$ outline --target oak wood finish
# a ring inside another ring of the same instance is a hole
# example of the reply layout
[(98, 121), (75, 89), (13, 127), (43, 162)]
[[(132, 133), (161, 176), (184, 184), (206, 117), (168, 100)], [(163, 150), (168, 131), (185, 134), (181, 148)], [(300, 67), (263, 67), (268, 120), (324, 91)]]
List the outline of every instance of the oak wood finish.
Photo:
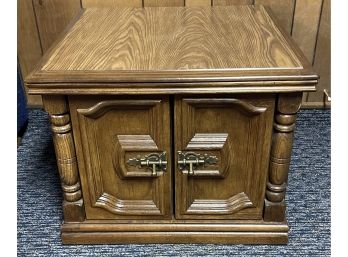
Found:
[(88, 232), (81, 233), (77, 232), (73, 233), (62, 233), (62, 241), (66, 244), (125, 244), (129, 243), (142, 244), (152, 244), (156, 243), (167, 244), (188, 244), (186, 243), (195, 244), (245, 244), (247, 241), (247, 244), (286, 244), (288, 241), (288, 237), (287, 233), (281, 232), (254, 232), (250, 233), (246, 232), (219, 232), (215, 233), (211, 232), (144, 232), (137, 233), (121, 232)]
[(66, 221), (83, 221), (85, 218), (85, 212), (83, 198), (82, 200), (81, 187), (79, 177), (79, 172), (77, 164), (74, 141), (72, 131), (69, 110), (67, 101), (64, 96), (43, 96), (43, 101), (45, 109), (50, 114), (51, 127), (53, 134), (53, 139), (57, 160), (58, 168), (60, 176), (64, 199), (63, 203), (64, 219)]
[(185, 0), (143, 0), (143, 3), (145, 7), (167, 7), (171, 6), (175, 7), (176, 6), (184, 6), (185, 2)]
[(146, 95), (151, 94), (155, 95), (176, 94), (209, 94), (234, 93), (267, 93), (315, 91), (316, 89), (317, 80), (309, 80), (304, 83), (300, 81), (276, 81), (254, 82), (252, 80), (249, 82), (207, 82), (175, 83), (162, 83), (158, 82), (154, 83), (122, 83), (116, 88), (114, 84), (99, 84), (95, 83), (87, 84), (82, 84), (74, 83), (74, 88), (67, 88), (66, 85), (62, 84), (55, 85), (54, 87), (50, 84), (41, 84), (42, 88), (32, 89), (30, 92), (34, 94), (47, 94), (46, 86), (50, 86), (49, 94), (56, 95), (66, 94), (83, 95), (85, 94), (98, 95), (102, 94), (107, 95)]
[(291, 156), (293, 139), (293, 132), (295, 127), (296, 115), (297, 111), (299, 110), (302, 99), (302, 93), (292, 93), (294, 94), (285, 95), (281, 94), (278, 96), (277, 109), (277, 113), (275, 114), (274, 133), (272, 143), (271, 157), (269, 169), (269, 176), (267, 184), (264, 214), (264, 221), (283, 221), (285, 218), (285, 193)]
[(142, 7), (143, 5), (143, 0), (101, 0), (103, 1), (97, 0), (81, 0), (81, 5), (82, 3), (83, 8), (98, 7), (107, 7), (111, 8), (116, 7)]
[(185, 0), (185, 6), (210, 6), (212, 2), (212, 0)]
[(230, 5), (249, 5), (253, 4), (254, 0), (213, 0), (212, 2), (214, 6), (219, 6), (219, 5), (223, 6)]
[[(169, 104), (167, 99), (119, 99), (75, 97), (69, 98), (73, 125), (77, 135), (75, 140), (80, 147), (78, 155), (84, 157), (78, 159), (80, 166), (80, 172), (85, 200), (86, 215), (88, 219), (141, 219), (167, 217), (171, 217), (171, 170), (169, 165), (166, 171), (159, 172), (156, 176), (151, 176), (151, 167), (134, 167), (127, 164), (127, 160), (136, 156), (165, 151), (170, 153), (170, 125)], [(168, 162), (171, 163), (169, 154)]]
[(285, 217), (285, 194), (296, 115), (304, 92), (313, 91), (318, 79), (300, 49), (278, 25), (263, 7), (239, 6), (229, 7), (156, 8), (86, 9), (70, 28), (45, 55), (38, 67), (26, 80), (32, 93), (41, 93), (44, 97), (45, 107), (50, 116), (64, 195), (64, 223), (62, 227), (62, 241), (67, 244), (112, 243), (262, 243), (282, 244), (288, 241), (288, 228)]
[[(308, 108), (330, 107), (330, 103), (322, 91), (325, 89), (330, 93), (330, 71), (328, 59), (330, 46), (327, 43), (323, 44), (319, 42), (320, 47), (316, 47), (316, 40), (323, 37), (330, 38), (330, 23), (324, 21), (327, 13), (330, 11), (330, 1), (326, 4), (325, 8), (322, 8), (323, 0), (296, 0), (295, 7), (292, 13), (289, 8), (284, 8), (285, 1), (269, 1), (267, 5), (273, 10), (277, 19), (293, 21), (291, 31), (292, 37), (303, 51), (310, 63), (313, 63), (314, 56), (316, 56), (316, 67), (322, 79), (320, 85), (321, 89), (319, 93), (305, 93), (303, 99), (303, 107)], [(49, 39), (52, 43), (57, 36), (57, 33), (51, 33), (50, 30), (42, 29), (38, 33), (37, 28), (40, 26), (44, 28), (47, 26), (53, 27), (55, 32), (57, 27), (63, 29), (67, 21), (66, 14), (70, 12), (69, 8), (74, 9), (76, 5), (68, 1), (62, 1), (42, 0), (42, 5), (36, 5), (40, 7), (33, 9), (32, 1), (18, 1), (18, 58), (21, 65), (21, 71), (24, 78), (32, 69), (39, 60), (42, 54), (40, 44), (47, 44), (44, 42), (40, 42), (40, 37)], [(139, 7), (143, 6), (143, 0), (82, 0), (81, 3), (84, 8), (95, 7), (122, 7), (126, 6)], [(252, 4), (258, 1), (250, 0), (211, 0), (185, 0), (185, 6), (231, 5), (246, 4)], [(38, 106), (42, 105), (41, 96), (27, 95), (28, 102), (30, 106)], [(328, 24), (318, 37), (319, 27), (321, 17), (323, 20), (320, 24)], [(38, 16), (34, 13), (38, 11)]]
[(274, 106), (274, 97), (258, 99), (258, 96), (247, 98), (177, 98), (175, 104), (175, 152), (180, 151), (211, 155), (218, 157), (218, 163), (214, 165), (205, 165), (201, 167), (195, 167), (194, 175), (189, 175), (187, 170), (180, 170), (176, 167), (176, 203), (176, 218), (182, 219), (261, 219), (264, 199), (264, 186), (267, 172)]
[[(82, 15), (81, 19), (77, 22), (52, 54), (48, 64), (42, 67), (42, 71), (72, 70), (89, 70), (93, 71), (104, 70), (120, 71), (125, 70), (186, 70), (209, 69), (230, 69), (242, 67), (251, 69), (256, 68), (286, 68), (301, 69), (298, 58), (292, 54), (286, 41), (277, 32), (273, 24), (262, 26), (262, 22), (269, 19), (263, 12), (249, 8), (215, 8), (180, 9), (164, 8), (156, 8), (150, 11), (148, 9), (108, 10), (87, 9)], [(270, 38), (269, 48), (274, 44), (276, 55), (271, 52), (264, 53), (260, 52), (260, 44), (259, 40), (265, 34), (264, 29), (276, 35)], [(129, 33), (133, 33), (129, 41), (132, 49), (129, 53), (126, 49), (127, 45), (121, 40)], [(86, 33), (85, 23), (90, 24), (91, 20), (95, 21), (93, 27), (87, 29), (95, 33)], [(85, 51), (85, 50), (99, 44), (100, 45), (98, 53)], [(222, 26), (220, 19), (229, 19), (232, 26)], [(171, 33), (178, 36), (172, 38), (164, 37), (163, 34), (167, 33), (171, 25)], [(248, 47), (253, 52), (249, 54), (255, 59), (247, 58), (245, 51), (240, 51)], [(243, 34), (241, 30), (241, 22), (250, 24)], [(180, 51), (168, 55), (176, 44)], [(187, 55), (192, 49), (197, 49), (192, 57)], [(250, 40), (249, 34), (255, 34), (255, 40)], [(225, 35), (221, 32), (228, 33), (227, 39), (219, 39)], [(76, 38), (81, 36), (85, 43), (77, 41)], [(142, 38), (142, 31), (146, 32), (146, 37)], [(84, 53), (84, 59), (77, 58)], [(252, 21), (255, 16), (259, 21)], [(236, 39), (235, 34), (242, 35)], [(210, 53), (208, 49), (212, 50), (216, 53)], [(218, 55), (217, 60), (212, 54)], [(140, 38), (145, 41), (139, 43)], [(205, 40), (199, 39), (204, 36)], [(66, 53), (71, 52), (69, 57)], [(97, 57), (100, 61), (96, 62)]]
[[(155, 82), (159, 80), (168, 82), (215, 81), (259, 81), (270, 80), (270, 76), (275, 75), (271, 80), (316, 80), (317, 76), (311, 71), (310, 65), (299, 51), (293, 51), (293, 42), (276, 27), (271, 18), (262, 7), (254, 8), (247, 6), (234, 6), (236, 7), (192, 8), (157, 8), (101, 10), (89, 9), (84, 12), (79, 20), (50, 53), (46, 55), (36, 71), (29, 76), (26, 81), (31, 90), (43, 88), (42, 82), (51, 82), (46, 85), (48, 89), (67, 82), (66, 90), (70, 88), (70, 82), (82, 82), (86, 83), (99, 82)], [(130, 31), (131, 35), (126, 45), (123, 39)], [(260, 41), (262, 37), (271, 35), (267, 41)], [(169, 30), (175, 36), (171, 37), (166, 36)], [(99, 51), (89, 51), (98, 45)], [(270, 51), (261, 51), (260, 47), (271, 49)], [(86, 23), (92, 24), (90, 29), (83, 25)], [(93, 33), (86, 33), (86, 28)], [(233, 35), (241, 35), (237, 38)], [(223, 19), (228, 22), (222, 23)], [(39, 84), (34, 82), (40, 80)], [(144, 36), (143, 40), (138, 40)]]

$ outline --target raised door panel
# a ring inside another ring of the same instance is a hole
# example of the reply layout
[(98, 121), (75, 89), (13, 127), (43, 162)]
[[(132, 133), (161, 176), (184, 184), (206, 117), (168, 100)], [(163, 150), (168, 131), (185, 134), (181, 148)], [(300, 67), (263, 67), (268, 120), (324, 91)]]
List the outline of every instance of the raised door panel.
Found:
[(176, 218), (181, 219), (262, 219), (262, 215), (268, 167), (275, 97), (273, 96), (263, 98), (242, 96), (238, 98), (234, 96), (230, 98), (176, 98), (175, 105), (175, 117), (176, 183), (175, 192)]
[(126, 99), (87, 97), (71, 97), (69, 100), (78, 161), (82, 185), (83, 195), (86, 205), (86, 213), (87, 219), (148, 219), (169, 218), (171, 214), (171, 198), (170, 139), (170, 123), (169, 104), (167, 99)]

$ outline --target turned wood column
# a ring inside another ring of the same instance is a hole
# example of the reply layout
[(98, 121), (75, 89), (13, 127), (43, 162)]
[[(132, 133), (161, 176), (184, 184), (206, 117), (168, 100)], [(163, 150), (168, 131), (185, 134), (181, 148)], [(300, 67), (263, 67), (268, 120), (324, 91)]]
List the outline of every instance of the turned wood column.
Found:
[(71, 126), (68, 104), (64, 96), (43, 96), (43, 102), (45, 110), (49, 113), (53, 135), (53, 139), (60, 178), (64, 199), (63, 203), (64, 221), (82, 221), (85, 219), (85, 215), (83, 202), (80, 183), (75, 149), (73, 136)]
[(264, 214), (264, 221), (285, 221), (285, 212), (286, 208), (285, 201), (285, 195), (286, 189), (293, 142), (293, 135), (297, 113), (300, 107), (302, 99), (302, 93), (293, 93), (291, 94), (281, 94), (278, 96), (277, 105), (274, 121), (274, 130), (271, 151), (268, 180), (266, 188), (266, 194)]

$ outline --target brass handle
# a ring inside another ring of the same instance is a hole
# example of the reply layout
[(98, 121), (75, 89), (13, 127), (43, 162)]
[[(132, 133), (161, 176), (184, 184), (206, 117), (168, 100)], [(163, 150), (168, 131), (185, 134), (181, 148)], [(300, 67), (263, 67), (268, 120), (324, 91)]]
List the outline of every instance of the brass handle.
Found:
[(166, 171), (167, 165), (167, 160), (166, 153), (165, 151), (161, 153), (152, 153), (143, 157), (138, 156), (134, 158), (130, 158), (126, 163), (132, 166), (137, 166), (142, 167), (144, 166), (153, 168), (152, 169), (152, 176), (156, 176), (158, 172), (162, 171)]
[(206, 154), (199, 154), (192, 152), (188, 152), (184, 153), (184, 152), (179, 151), (177, 152), (178, 156), (178, 162), (180, 171), (181, 170), (185, 170), (186, 166), (189, 166), (188, 171), (188, 175), (193, 177), (194, 173), (194, 167), (207, 164), (211, 165), (213, 164), (217, 164), (218, 160), (219, 159), (215, 156), (210, 156)]

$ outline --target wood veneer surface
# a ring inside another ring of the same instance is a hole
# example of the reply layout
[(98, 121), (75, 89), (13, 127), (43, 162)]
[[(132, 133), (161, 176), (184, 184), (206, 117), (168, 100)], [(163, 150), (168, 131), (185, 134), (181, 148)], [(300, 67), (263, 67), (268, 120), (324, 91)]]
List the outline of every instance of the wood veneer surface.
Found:
[[(87, 9), (79, 20), (52, 54), (43, 70), (171, 70), (244, 68), (294, 68), (301, 67), (299, 60), (293, 54), (282, 37), (278, 34), (276, 28), (268, 23), (262, 25), (266, 18), (264, 14), (249, 7), (236, 7), (232, 8), (174, 8), (129, 9), (124, 12), (120, 9), (112, 10)], [(267, 36), (267, 41), (263, 39)]]
[[(288, 75), (301, 76), (305, 79), (316, 79), (316, 75), (311, 70), (302, 54), (293, 49), (292, 43), (278, 28), (262, 6), (258, 7), (248, 6), (233, 6), (229, 7), (185, 7), (123, 8), (118, 9), (94, 8), (85, 9), (81, 16), (68, 32), (44, 58), (41, 64), (34, 74), (26, 81), (30, 83), (45, 82), (69, 82), (72, 77), (79, 77), (80, 82), (99, 81), (96, 75), (107, 74), (107, 81), (132, 81), (136, 71), (138, 80), (148, 81), (161, 75), (165, 78), (169, 78), (170, 74), (178, 80), (182, 74), (191, 74), (190, 77), (202, 78), (202, 74), (213, 74), (217, 79), (226, 76), (238, 77), (250, 75), (255, 76)], [(128, 78), (123, 77), (128, 73)]]

